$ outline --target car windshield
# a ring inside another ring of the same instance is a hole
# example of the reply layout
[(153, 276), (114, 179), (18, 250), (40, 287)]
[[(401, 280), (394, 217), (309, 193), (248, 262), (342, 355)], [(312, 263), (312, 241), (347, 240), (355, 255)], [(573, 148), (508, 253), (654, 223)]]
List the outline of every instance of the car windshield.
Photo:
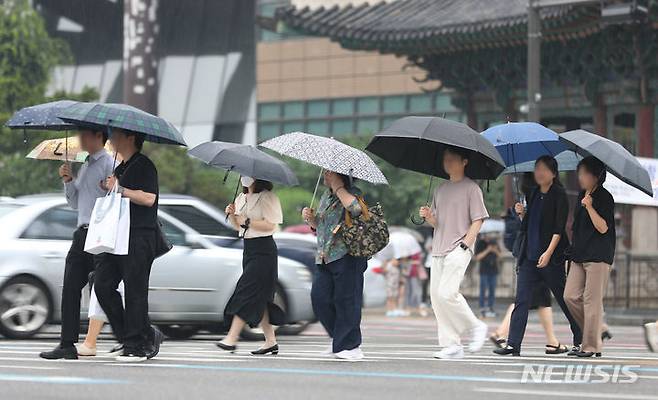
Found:
[(14, 203), (8, 204), (4, 204), (0, 203), (0, 217), (2, 217), (19, 208), (23, 206), (19, 204), (12, 204)]

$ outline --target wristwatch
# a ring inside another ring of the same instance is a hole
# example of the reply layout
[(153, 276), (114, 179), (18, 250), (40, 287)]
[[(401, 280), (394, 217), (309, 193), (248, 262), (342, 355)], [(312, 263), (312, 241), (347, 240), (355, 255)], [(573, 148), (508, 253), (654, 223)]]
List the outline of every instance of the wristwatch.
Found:
[(250, 218), (247, 218), (244, 222), (244, 223), (239, 226), (245, 230), (247, 230), (249, 228), (250, 222)]
[(463, 242), (460, 242), (459, 245), (460, 248), (466, 251), (470, 251), (470, 247)]
[(124, 190), (125, 188), (119, 185), (117, 189), (117, 192), (122, 195), (124, 194)]

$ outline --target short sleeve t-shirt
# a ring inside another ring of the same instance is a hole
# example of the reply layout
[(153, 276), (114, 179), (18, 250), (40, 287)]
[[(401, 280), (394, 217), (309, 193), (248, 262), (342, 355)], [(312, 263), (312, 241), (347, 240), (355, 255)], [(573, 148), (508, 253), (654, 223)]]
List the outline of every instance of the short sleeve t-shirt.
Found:
[(274, 229), (267, 231), (260, 231), (251, 227), (245, 231), (241, 229), (240, 235), (247, 239), (250, 238), (270, 236), (276, 231), (276, 225), (283, 223), (282, 208), (278, 197), (275, 193), (266, 190), (258, 193), (240, 194), (236, 199), (235, 205), (237, 216), (242, 216), (251, 220), (265, 220), (270, 223), (275, 225)]
[[(480, 260), (479, 265), (480, 268), (479, 271), (481, 275), (494, 275), (498, 273), (498, 258), (495, 252), (489, 252), (485, 257)], [(498, 246), (495, 242), (482, 239), (476, 242), (475, 251), (476, 255), (483, 252), (487, 249), (489, 245)]]
[(599, 187), (591, 194), (593, 202), (592, 205), (594, 209), (606, 222), (608, 229), (603, 235), (595, 228), (589, 215), (586, 209), (580, 205), (584, 195), (584, 191), (579, 194), (577, 205), (574, 215), (573, 232), (573, 247), (571, 257), (572, 261), (580, 263), (591, 262), (602, 262), (612, 265), (614, 261), (616, 239), (614, 213), (615, 205), (613, 196), (603, 187)]
[(485, 206), (482, 192), (479, 186), (467, 176), (459, 181), (455, 182), (448, 180), (436, 188), (431, 209), (437, 220), (437, 225), (434, 230), (432, 249), (432, 256), (445, 256), (459, 244), (466, 234), (471, 224), (475, 221), (490, 217)]
[(131, 229), (155, 229), (157, 226), (157, 216), (159, 192), (158, 177), (156, 168), (152, 161), (146, 156), (138, 152), (133, 155), (129, 160), (123, 162), (117, 166), (114, 172), (119, 180), (119, 185), (125, 188), (133, 190), (139, 190), (156, 195), (155, 203), (150, 207), (140, 205), (130, 202), (130, 223)]

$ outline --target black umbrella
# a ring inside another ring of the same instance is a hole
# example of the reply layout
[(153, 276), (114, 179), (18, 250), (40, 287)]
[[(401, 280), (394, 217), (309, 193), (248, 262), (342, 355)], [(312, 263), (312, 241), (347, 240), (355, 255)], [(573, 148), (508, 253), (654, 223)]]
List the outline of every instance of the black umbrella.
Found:
[(411, 116), (396, 120), (387, 128), (377, 134), (365, 148), (397, 167), (447, 179), (449, 175), (444, 171), (442, 158), (446, 146), (455, 146), (469, 151), (470, 155), (465, 174), (472, 179), (496, 179), (505, 168), (505, 164), (496, 148), (484, 137), (466, 125), (455, 121), (437, 117), (425, 117)]
[(282, 184), (287, 185), (298, 185), (298, 179), (286, 163), (252, 146), (218, 141), (214, 141), (201, 144), (188, 151), (189, 155), (199, 159), (212, 166), (239, 173), (241, 175)]
[(608, 171), (624, 182), (632, 186), (653, 197), (653, 191), (650, 177), (648, 172), (631, 153), (620, 144), (596, 134), (579, 129), (560, 134), (560, 140), (564, 142), (568, 148), (574, 151), (584, 157), (591, 156), (595, 157), (605, 164)]

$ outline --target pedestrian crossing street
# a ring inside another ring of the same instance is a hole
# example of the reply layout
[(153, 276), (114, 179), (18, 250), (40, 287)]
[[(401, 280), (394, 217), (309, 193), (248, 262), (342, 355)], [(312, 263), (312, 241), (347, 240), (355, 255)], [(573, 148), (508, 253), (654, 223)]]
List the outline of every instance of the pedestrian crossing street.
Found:
[[(221, 336), (202, 335), (190, 340), (165, 342), (156, 358), (144, 363), (121, 363), (104, 355), (114, 344), (109, 334), (103, 334), (98, 355), (74, 360), (49, 361), (40, 359), (37, 354), (56, 345), (56, 335), (51, 334), (32, 340), (0, 340), (0, 381), (7, 383), (25, 382), (69, 385), (138, 384), (137, 376), (148, 376), (156, 382), (160, 379), (174, 379), (178, 374), (193, 372), (195, 376), (216, 378), (228, 373), (235, 374), (249, 381), (272, 375), (295, 384), (311, 378), (325, 376), (334, 378), (393, 385), (397, 382), (439, 385), (463, 384), (460, 390), (493, 398), (519, 398), (530, 395), (540, 397), (592, 397), (637, 400), (658, 399), (653, 387), (658, 387), (658, 354), (646, 351), (640, 327), (614, 327), (612, 341), (606, 343), (603, 358), (577, 359), (543, 354), (543, 335), (538, 325), (530, 324), (521, 357), (503, 357), (492, 354), (493, 346), (489, 343), (479, 352), (457, 360), (437, 360), (432, 358), (436, 341), (433, 319), (409, 318), (389, 319), (371, 316), (366, 318), (363, 325), (365, 359), (357, 362), (347, 362), (319, 354), (330, 345), (320, 325), (314, 325), (301, 336), (279, 336), (280, 352), (279, 356), (254, 356), (249, 353), (260, 345), (256, 342), (241, 342), (235, 354), (222, 352), (214, 344)], [(637, 382), (625, 385), (599, 384), (593, 392), (591, 384), (569, 385), (563, 382), (545, 383), (522, 383), (523, 371), (529, 365), (538, 368), (551, 368), (554, 379), (559, 379), (569, 373), (569, 368), (592, 366), (612, 370), (625, 366), (637, 374)], [(570, 338), (567, 326), (557, 325), (556, 330), (559, 338)]]

